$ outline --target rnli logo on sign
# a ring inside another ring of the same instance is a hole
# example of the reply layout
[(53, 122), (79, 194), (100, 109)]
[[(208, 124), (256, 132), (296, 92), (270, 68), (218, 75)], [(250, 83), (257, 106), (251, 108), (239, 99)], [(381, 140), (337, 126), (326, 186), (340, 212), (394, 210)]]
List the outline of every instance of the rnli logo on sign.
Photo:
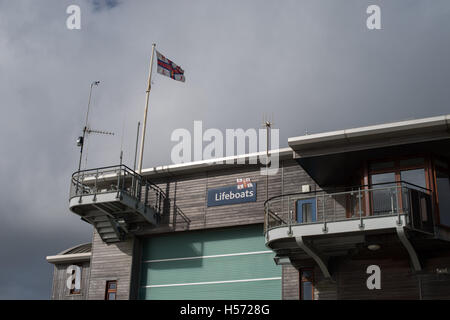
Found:
[(246, 179), (239, 178), (241, 179), (237, 179), (237, 189), (245, 189), (253, 187), (253, 183), (252, 185), (250, 178), (244, 178)]
[(241, 203), (250, 202), (256, 202), (256, 183), (252, 183), (248, 177), (244, 179), (237, 179), (237, 185), (208, 190), (208, 198), (207, 205), (208, 207)]

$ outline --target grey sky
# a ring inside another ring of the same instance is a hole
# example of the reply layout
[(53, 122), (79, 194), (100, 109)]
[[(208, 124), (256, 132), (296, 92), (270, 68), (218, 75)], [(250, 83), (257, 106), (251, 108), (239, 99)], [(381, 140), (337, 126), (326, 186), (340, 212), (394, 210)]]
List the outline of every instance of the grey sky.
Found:
[[(91, 227), (68, 211), (69, 177), (77, 167), (79, 150), (74, 143), (83, 125), (90, 83), (98, 79), (102, 82), (94, 91), (90, 124), (93, 128), (116, 132), (115, 136), (91, 136), (87, 142), (88, 167), (118, 164), (124, 122), (123, 144), (126, 164), (133, 165), (136, 124), (143, 116), (147, 72), (152, 41), (157, 43), (157, 49), (185, 69), (186, 83), (180, 83), (154, 73), (144, 163), (144, 167), (170, 163), (170, 133), (177, 128), (193, 129), (193, 120), (202, 120), (205, 128), (260, 128), (263, 113), (275, 113), (275, 124), (280, 130), (280, 145), (286, 146), (288, 137), (309, 133), (450, 113), (450, 2), (445, 0), (351, 1), (314, 0), (278, 1), (221, 1), (45, 0), (0, 0), (0, 151), (0, 217), (0, 298), (46, 299), (50, 297), (52, 268), (43, 258), (73, 245), (91, 240)], [(371, 31), (366, 28), (366, 9), (371, 3), (381, 6), (382, 30)], [(69, 4), (81, 5), (81, 30), (68, 30), (66, 9)]]

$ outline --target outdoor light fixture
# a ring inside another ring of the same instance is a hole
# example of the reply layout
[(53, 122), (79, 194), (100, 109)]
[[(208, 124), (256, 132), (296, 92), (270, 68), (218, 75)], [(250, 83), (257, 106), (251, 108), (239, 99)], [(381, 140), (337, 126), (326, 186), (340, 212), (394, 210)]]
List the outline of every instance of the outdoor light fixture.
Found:
[(371, 244), (367, 246), (368, 249), (372, 251), (376, 251), (380, 249), (381, 247), (380, 245), (376, 244)]
[(76, 141), (77, 142), (77, 146), (80, 147), (83, 145), (83, 137), (81, 136), (79, 136)]
[(273, 258), (276, 265), (290, 265), (291, 263), (290, 258), (286, 256), (278, 256), (278, 255)]

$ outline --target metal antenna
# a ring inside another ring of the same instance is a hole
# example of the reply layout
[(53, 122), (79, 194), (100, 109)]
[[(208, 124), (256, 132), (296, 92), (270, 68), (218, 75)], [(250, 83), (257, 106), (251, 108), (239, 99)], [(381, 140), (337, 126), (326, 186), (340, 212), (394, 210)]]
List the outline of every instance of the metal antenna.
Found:
[(120, 163), (122, 166), (123, 156), (123, 145), (124, 135), (125, 127), (126, 115), (127, 115), (126, 113), (124, 119), (123, 117), (123, 122), (121, 138), (120, 155)]
[[(273, 124), (264, 114), (263, 119), (263, 125), (266, 129), (266, 200), (270, 199), (269, 198), (268, 190), (269, 186), (269, 177), (268, 173), (269, 159), (269, 152), (270, 132), (270, 128), (271, 128)], [(273, 114), (272, 116), (272, 121), (273, 119)]]
[(140, 122), (138, 122), (137, 127), (136, 142), (135, 153), (134, 162), (133, 171), (136, 171), (137, 152), (138, 150), (139, 132), (140, 126)]
[(91, 83), (90, 88), (88, 103), (87, 113), (86, 114), (85, 125), (83, 129), (83, 135), (77, 139), (77, 145), (80, 146), (80, 158), (79, 160), (78, 173), (81, 169), (81, 165), (83, 150), (84, 142), (88, 127), (88, 120), (90, 108), (91, 99), (93, 86), (97, 86), (101, 82), (99, 81), (95, 81)]
[[(81, 165), (83, 153), (83, 148), (85, 144), (85, 139), (88, 137), (85, 135), (94, 133), (97, 134), (110, 135), (114, 135), (114, 133), (100, 130), (96, 130), (89, 128), (88, 122), (89, 118), (90, 108), (91, 103), (92, 91), (93, 87), (99, 85), (100, 81), (95, 81), (91, 83), (90, 88), (88, 103), (87, 113), (86, 114), (85, 125), (83, 129), (83, 135), (77, 138), (77, 144), (80, 148), (80, 156), (79, 160), (78, 173), (81, 169)], [(86, 153), (85, 166), (87, 165), (87, 151)]]

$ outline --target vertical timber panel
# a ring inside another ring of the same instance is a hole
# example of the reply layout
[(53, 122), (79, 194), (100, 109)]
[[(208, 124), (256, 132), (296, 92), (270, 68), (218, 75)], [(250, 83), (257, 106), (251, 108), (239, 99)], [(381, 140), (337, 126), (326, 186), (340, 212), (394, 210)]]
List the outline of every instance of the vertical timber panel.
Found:
[(282, 265), (282, 300), (299, 300), (299, 272), (296, 268), (291, 265)]
[(88, 299), (93, 300), (105, 300), (106, 281), (111, 280), (117, 280), (117, 300), (127, 300), (130, 296), (130, 290), (132, 263), (133, 247), (134, 239), (128, 239), (122, 242), (109, 244), (103, 242), (95, 229), (92, 246), (91, 268), (89, 290), (88, 295)]

